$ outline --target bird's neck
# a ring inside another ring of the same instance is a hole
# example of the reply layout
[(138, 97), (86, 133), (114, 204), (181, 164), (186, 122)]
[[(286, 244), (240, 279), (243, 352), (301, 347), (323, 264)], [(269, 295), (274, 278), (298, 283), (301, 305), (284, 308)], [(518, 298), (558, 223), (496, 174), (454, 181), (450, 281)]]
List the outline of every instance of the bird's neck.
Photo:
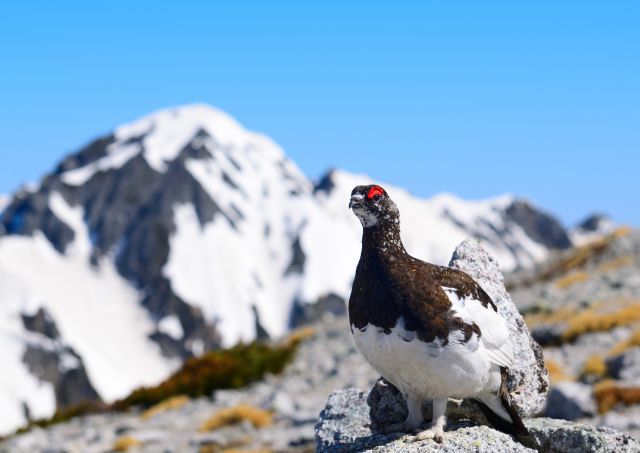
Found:
[(363, 228), (362, 247), (362, 255), (374, 258), (397, 257), (408, 255), (401, 240), (400, 233), (399, 218), (394, 218), (383, 221), (372, 227), (367, 228)]

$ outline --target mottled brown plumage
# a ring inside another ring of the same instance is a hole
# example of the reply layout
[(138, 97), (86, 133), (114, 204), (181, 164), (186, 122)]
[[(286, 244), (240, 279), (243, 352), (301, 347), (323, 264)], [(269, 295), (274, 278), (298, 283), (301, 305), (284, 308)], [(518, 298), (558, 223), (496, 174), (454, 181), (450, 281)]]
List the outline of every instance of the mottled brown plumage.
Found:
[[(388, 331), (395, 326), (400, 316), (404, 317), (406, 330), (416, 332), (419, 339), (425, 342), (432, 342), (437, 338), (446, 344), (449, 334), (455, 330), (463, 331), (465, 340), (469, 341), (473, 333), (481, 334), (477, 325), (464, 323), (451, 309), (452, 303), (441, 287), (449, 287), (455, 290), (459, 297), (470, 297), (480, 301), (485, 306), (496, 307), (484, 290), (467, 274), (461, 271), (424, 262), (409, 255), (402, 244), (397, 209), (389, 209), (389, 213), (382, 217), (375, 228), (365, 228), (363, 232), (361, 257), (356, 272), (349, 303), (349, 314), (352, 325), (357, 328), (362, 328), (369, 323)], [(361, 186), (364, 193), (371, 186)]]

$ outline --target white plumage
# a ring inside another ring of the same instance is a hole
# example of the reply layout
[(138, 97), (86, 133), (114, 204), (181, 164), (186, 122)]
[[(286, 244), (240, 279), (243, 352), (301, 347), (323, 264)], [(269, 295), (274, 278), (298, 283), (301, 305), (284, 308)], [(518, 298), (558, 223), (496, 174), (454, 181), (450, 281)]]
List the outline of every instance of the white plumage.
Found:
[(485, 307), (476, 299), (462, 297), (458, 297), (454, 288), (442, 287), (452, 303), (452, 308), (457, 314), (461, 318), (468, 324), (472, 322), (476, 324), (480, 329), (482, 335), (480, 340), (486, 350), (489, 360), (494, 363), (507, 368), (511, 366), (514, 360), (513, 349), (509, 329), (503, 317), (490, 307)]

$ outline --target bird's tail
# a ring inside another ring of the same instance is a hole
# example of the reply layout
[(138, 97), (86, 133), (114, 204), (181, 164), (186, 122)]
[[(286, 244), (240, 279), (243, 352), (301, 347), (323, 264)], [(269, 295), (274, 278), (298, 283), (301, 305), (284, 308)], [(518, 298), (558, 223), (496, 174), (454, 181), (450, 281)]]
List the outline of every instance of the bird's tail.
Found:
[(486, 399), (482, 401), (476, 400), (476, 402), (490, 423), (498, 430), (516, 437), (529, 436), (529, 433), (517, 411), (507, 387), (507, 373), (506, 368), (501, 367), (501, 374), (502, 382), (498, 393), (494, 399), (488, 400)]

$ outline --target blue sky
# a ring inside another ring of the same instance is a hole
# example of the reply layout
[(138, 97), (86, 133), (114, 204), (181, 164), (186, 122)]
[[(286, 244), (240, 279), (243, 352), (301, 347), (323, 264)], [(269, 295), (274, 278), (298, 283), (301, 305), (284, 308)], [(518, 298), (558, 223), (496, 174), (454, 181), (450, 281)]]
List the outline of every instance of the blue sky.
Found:
[(446, 190), (467, 198), (482, 198), (506, 192), (527, 196), (571, 224), (593, 211), (609, 212), (618, 222), (640, 225), (638, 176), (640, 159), (640, 1), (486, 1), (346, 2), (342, 1), (274, 2), (155, 2), (4, 2), (0, 8), (0, 192), (10, 192), (24, 182), (37, 180), (64, 155), (119, 124), (159, 108), (194, 102), (207, 102), (230, 113), (249, 128), (270, 134), (310, 177), (318, 178), (331, 165), (403, 186), (423, 197)]

